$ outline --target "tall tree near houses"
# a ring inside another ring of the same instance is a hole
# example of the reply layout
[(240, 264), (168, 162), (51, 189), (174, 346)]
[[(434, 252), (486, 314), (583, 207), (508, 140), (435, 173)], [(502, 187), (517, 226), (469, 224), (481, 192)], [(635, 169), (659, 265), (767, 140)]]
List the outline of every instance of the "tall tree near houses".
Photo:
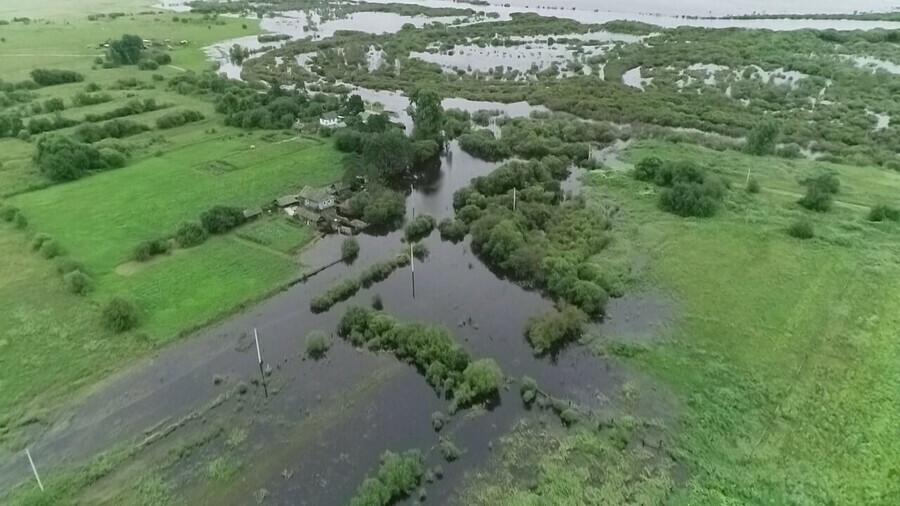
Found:
[(439, 145), (443, 145), (443, 136), (444, 112), (439, 95), (433, 91), (427, 90), (418, 90), (410, 96), (415, 107), (412, 115), (414, 127), (412, 136), (414, 140), (434, 140)]

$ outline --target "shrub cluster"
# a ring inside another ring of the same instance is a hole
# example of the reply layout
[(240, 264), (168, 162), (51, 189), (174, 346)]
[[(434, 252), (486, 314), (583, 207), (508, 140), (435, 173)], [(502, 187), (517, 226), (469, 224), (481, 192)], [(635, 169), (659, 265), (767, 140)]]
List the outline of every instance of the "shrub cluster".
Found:
[(350, 214), (361, 219), (376, 228), (382, 228), (396, 226), (403, 218), (406, 212), (405, 198), (399, 193), (389, 189), (376, 187), (368, 191), (359, 193), (350, 199)]
[(809, 239), (814, 237), (814, 232), (812, 224), (806, 220), (799, 220), (792, 223), (787, 230), (788, 235), (800, 239)]
[(338, 329), (339, 335), (357, 346), (365, 346), (371, 349), (391, 351), (398, 359), (412, 363), (423, 374), (430, 385), (437, 389), (453, 395), (455, 406), (464, 407), (497, 394), (502, 382), (502, 376), (497, 365), (491, 360), (471, 362), (468, 353), (457, 344), (447, 330), (436, 326), (402, 323), (385, 313), (369, 308), (354, 307), (349, 309), (341, 319)]
[(305, 343), (305, 351), (307, 356), (317, 360), (325, 356), (330, 346), (328, 335), (320, 331), (313, 331), (306, 336)]
[(557, 350), (567, 343), (581, 336), (582, 326), (588, 321), (587, 314), (575, 307), (566, 305), (559, 309), (533, 317), (529, 320), (526, 330), (526, 336), (535, 353), (540, 355)]
[(449, 218), (441, 221), (438, 227), (442, 240), (445, 240), (454, 242), (458, 242), (463, 240), (468, 232), (468, 225), (460, 220)]
[(800, 182), (806, 188), (806, 194), (797, 202), (803, 207), (810, 210), (820, 212), (826, 212), (830, 210), (833, 200), (834, 195), (838, 193), (840, 188), (840, 182), (834, 174), (826, 173), (813, 178), (808, 178)]
[(363, 482), (350, 502), (350, 506), (388, 506), (412, 493), (419, 485), (424, 474), (424, 460), (421, 454), (416, 450), (409, 450), (400, 454), (387, 451), (382, 455), (379, 468), (374, 477), (367, 477)]
[[(150, 98), (140, 100), (131, 100), (124, 105), (103, 113), (94, 113), (85, 115), (85, 120), (89, 122), (97, 122), (155, 111), (167, 106), (157, 104), (156, 99)], [(94, 95), (94, 98), (99, 97), (109, 97), (109, 94), (105, 94)], [(87, 98), (91, 95), (83, 95)]]
[(326, 311), (336, 304), (340, 302), (348, 299), (357, 293), (362, 286), (358, 278), (347, 278), (330, 288), (324, 293), (315, 297), (310, 300), (310, 308), (315, 313)]
[(76, 139), (82, 142), (89, 143), (94, 143), (107, 138), (122, 138), (138, 134), (150, 130), (149, 126), (129, 120), (123, 119), (115, 119), (101, 124), (91, 123), (86, 123), (76, 128), (73, 134)]
[(116, 297), (107, 302), (103, 309), (102, 314), (103, 322), (107, 329), (117, 333), (121, 333), (129, 330), (137, 326), (139, 318), (137, 310), (131, 302), (120, 297)]
[(341, 259), (346, 262), (349, 263), (353, 262), (357, 257), (360, 250), (359, 241), (354, 237), (346, 237), (341, 244)]
[(84, 75), (73, 71), (57, 69), (35, 69), (30, 72), (32, 80), (40, 86), (50, 86), (84, 81)]
[(692, 162), (665, 162), (657, 157), (652, 156), (643, 159), (636, 165), (633, 175), (636, 179), (649, 182), (665, 188), (660, 192), (659, 201), (660, 207), (664, 210), (680, 216), (710, 217), (716, 213), (725, 194), (725, 186), (721, 180), (710, 176)]
[(135, 247), (132, 252), (132, 260), (139, 262), (144, 262), (149, 261), (152, 257), (163, 254), (167, 254), (171, 250), (171, 246), (168, 240), (164, 239), (155, 239), (142, 242)]
[(71, 127), (79, 124), (78, 121), (63, 117), (57, 114), (52, 118), (34, 118), (28, 121), (26, 128), (29, 134), (33, 135)]
[(55, 181), (69, 181), (78, 179), (91, 171), (123, 166), (126, 156), (111, 147), (100, 150), (91, 145), (67, 136), (47, 135), (38, 139), (36, 146), (35, 161), (46, 176)]
[(879, 222), (887, 220), (892, 221), (896, 221), (900, 220), (900, 210), (884, 204), (879, 204), (872, 207), (867, 217), (868, 220), (874, 222)]
[(200, 245), (207, 239), (208, 235), (207, 231), (200, 223), (192, 222), (184, 222), (178, 228), (175, 235), (175, 240), (179, 247), (188, 248)]
[(419, 214), (405, 226), (404, 231), (405, 236), (408, 241), (412, 242), (428, 236), (435, 228), (436, 221), (433, 216), (426, 214)]
[(203, 228), (210, 234), (219, 234), (224, 233), (244, 223), (245, 218), (241, 209), (237, 207), (221, 205), (217, 205), (200, 214), (200, 222)]
[(186, 124), (201, 121), (205, 118), (203, 114), (198, 111), (192, 110), (182, 110), (178, 111), (174, 111), (159, 117), (156, 121), (157, 128), (162, 129), (167, 129), (172, 128)]

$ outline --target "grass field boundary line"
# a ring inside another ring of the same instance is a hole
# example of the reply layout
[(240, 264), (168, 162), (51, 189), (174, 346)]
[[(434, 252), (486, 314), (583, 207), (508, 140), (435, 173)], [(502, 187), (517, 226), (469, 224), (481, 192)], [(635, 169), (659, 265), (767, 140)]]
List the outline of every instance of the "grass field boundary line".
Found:
[[(305, 146), (289, 152), (273, 155), (269, 157), (256, 159), (254, 162), (243, 167), (239, 167), (235, 172), (243, 170), (250, 169), (260, 166), (279, 159), (291, 157), (302, 151), (313, 148), (315, 146)], [(243, 154), (251, 150), (249, 149), (242, 151), (233, 153), (218, 159), (219, 160), (226, 161), (230, 158)], [(196, 170), (203, 165), (210, 162), (206, 161), (207, 162), (202, 162), (190, 167), (191, 169)]]
[(228, 236), (229, 239), (251, 248), (270, 253), (277, 256), (293, 261), (297, 260), (295, 257), (289, 254), (259, 243), (236, 234)]

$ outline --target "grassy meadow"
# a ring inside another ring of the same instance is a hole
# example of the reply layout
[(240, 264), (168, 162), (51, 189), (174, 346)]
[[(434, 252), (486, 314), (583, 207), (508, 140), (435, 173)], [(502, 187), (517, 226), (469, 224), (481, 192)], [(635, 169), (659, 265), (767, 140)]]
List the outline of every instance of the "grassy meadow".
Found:
[[(735, 152), (717, 153), (693, 146), (652, 143), (635, 145), (628, 155), (633, 160), (650, 153), (669, 158), (688, 157), (737, 176), (751, 165), (763, 188), (759, 195), (748, 195), (737, 184), (724, 211), (712, 219), (684, 219), (659, 211), (644, 185), (625, 176), (592, 180), (600, 192), (625, 203), (629, 220), (641, 229), (637, 236), (641, 249), (651, 253), (647, 281), (662, 287), (675, 298), (680, 310), (677, 326), (664, 344), (638, 347), (636, 359), (645, 371), (665, 381), (684, 402), (686, 414), (677, 431), (678, 453), (693, 475), (676, 497), (676, 504), (894, 504), (900, 496), (900, 482), (896, 479), (900, 457), (900, 429), (890, 421), (900, 416), (900, 377), (890, 365), (900, 360), (900, 343), (896, 338), (900, 300), (896, 288), (900, 279), (898, 224), (869, 222), (865, 218), (869, 206), (883, 201), (896, 206), (900, 177), (883, 170), (749, 156)], [(839, 202), (830, 213), (811, 213), (796, 206), (797, 178), (822, 170), (833, 170), (842, 182)], [(805, 241), (788, 236), (784, 230), (802, 214), (810, 217), (818, 237)]]
[[(314, 231), (271, 216), (248, 224), (229, 234), (211, 238), (197, 248), (181, 249), (140, 264), (129, 260), (137, 243), (174, 233), (181, 221), (196, 221), (199, 213), (214, 205), (257, 206), (305, 185), (325, 185), (340, 178), (339, 154), (326, 141), (284, 133), (254, 133), (223, 126), (211, 103), (167, 90), (165, 80), (186, 70), (201, 71), (210, 67), (202, 48), (210, 43), (259, 32), (258, 21), (226, 18), (210, 23), (198, 16), (167, 12), (88, 21), (87, 14), (114, 8), (110, 2), (98, 2), (76, 16), (52, 16), (49, 21), (0, 25), (0, 75), (7, 81), (25, 80), (33, 68), (59, 68), (83, 73), (84, 82), (37, 88), (35, 102), (61, 97), (67, 107), (60, 115), (77, 120), (120, 107), (131, 100), (155, 99), (164, 108), (124, 118), (150, 126), (152, 130), (117, 141), (128, 146), (130, 160), (124, 168), (103, 172), (69, 183), (55, 184), (40, 173), (32, 159), (35, 140), (0, 139), (0, 198), (3, 204), (16, 206), (29, 222), (24, 231), (0, 222), (0, 254), (4, 259), (0, 281), (0, 432), (0, 447), (15, 447), (23, 425), (41, 420), (78, 388), (90, 385), (121, 366), (172, 339), (271, 292), (301, 270), (293, 255), (314, 236)], [(135, 66), (103, 69), (93, 62), (102, 52), (96, 45), (127, 33), (157, 40), (189, 41), (187, 45), (172, 43), (172, 63), (153, 71), (139, 71)], [(133, 332), (115, 336), (101, 325), (100, 308), (112, 296), (124, 296), (137, 306), (141, 325)], [(80, 261), (93, 280), (94, 290), (85, 297), (69, 293), (56, 267), (62, 260)], [(155, 129), (156, 118), (178, 109), (198, 110), (207, 117), (202, 121), (162, 131)], [(71, 98), (92, 82), (114, 98), (110, 103), (76, 107)], [(30, 246), (36, 235), (47, 234), (63, 247), (63, 259), (48, 260)], [(145, 85), (138, 89), (115, 89), (119, 79), (135, 78)], [(113, 2), (127, 12), (137, 12), (136, 2)], [(55, 133), (72, 133), (75, 126)], [(54, 115), (34, 114), (27, 119)]]

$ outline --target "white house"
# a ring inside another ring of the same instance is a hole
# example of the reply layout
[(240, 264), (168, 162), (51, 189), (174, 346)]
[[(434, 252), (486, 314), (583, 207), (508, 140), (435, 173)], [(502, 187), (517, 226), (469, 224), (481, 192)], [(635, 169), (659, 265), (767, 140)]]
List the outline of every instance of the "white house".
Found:
[(329, 127), (334, 128), (344, 126), (344, 124), (339, 116), (334, 112), (326, 112), (319, 120), (319, 124), (324, 127)]

